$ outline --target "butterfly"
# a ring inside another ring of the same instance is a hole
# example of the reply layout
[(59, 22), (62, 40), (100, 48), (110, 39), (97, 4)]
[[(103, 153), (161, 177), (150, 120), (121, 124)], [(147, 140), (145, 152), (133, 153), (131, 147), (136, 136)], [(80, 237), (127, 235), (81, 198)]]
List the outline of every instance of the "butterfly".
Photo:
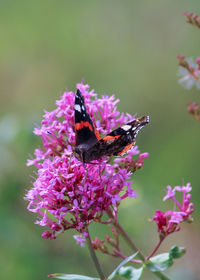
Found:
[(119, 156), (124, 154), (135, 145), (135, 139), (138, 133), (142, 127), (149, 123), (149, 116), (144, 116), (140, 118), (134, 120), (114, 130), (101, 139), (101, 137), (88, 113), (85, 105), (84, 98), (78, 89), (75, 96), (75, 104), (74, 108), (75, 112), (75, 125), (76, 141), (76, 145), (74, 149), (74, 154), (77, 159), (84, 163), (89, 163), (92, 161), (100, 159), (104, 157)]

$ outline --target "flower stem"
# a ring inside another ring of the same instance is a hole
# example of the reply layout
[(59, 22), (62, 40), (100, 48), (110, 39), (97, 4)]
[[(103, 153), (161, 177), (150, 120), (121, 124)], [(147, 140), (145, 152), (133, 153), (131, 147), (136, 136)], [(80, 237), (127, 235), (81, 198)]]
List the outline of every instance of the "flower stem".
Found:
[(188, 70), (191, 75), (198, 81), (200, 82), (200, 78), (196, 75), (195, 75), (194, 71), (195, 70), (191, 71)]
[(145, 261), (145, 257), (144, 256), (141, 252), (140, 250), (133, 241), (128, 235), (119, 223), (115, 223), (114, 225), (119, 231), (123, 237), (126, 242), (136, 251), (138, 252), (138, 254), (139, 258), (143, 261)]
[(160, 237), (160, 239), (156, 246), (153, 250), (149, 255), (149, 256), (146, 257), (146, 260), (149, 260), (156, 252), (159, 248), (161, 244), (165, 238), (164, 236), (162, 237)]
[[(131, 238), (128, 235), (122, 227), (114, 217), (110, 208), (107, 212), (108, 216), (112, 219), (114, 225), (118, 230), (121, 234), (125, 240), (134, 250), (138, 252), (138, 256), (143, 263), (145, 264), (149, 257), (145, 258), (145, 257), (140, 250), (135, 244)], [(171, 280), (166, 275), (159, 271), (154, 271), (156, 272), (151, 272), (155, 275), (160, 279), (163, 280)], [(153, 251), (149, 256), (151, 257), (153, 252), (153, 255), (158, 249), (164, 239), (163, 237), (162, 241), (159, 242), (156, 247)]]
[(87, 227), (86, 231), (88, 234), (88, 236), (86, 238), (87, 243), (90, 253), (91, 256), (97, 271), (99, 275), (101, 280), (105, 280), (107, 278), (104, 275), (103, 271), (102, 270), (99, 262), (94, 249), (91, 241), (90, 235)]
[(107, 212), (108, 216), (111, 218), (112, 218), (113, 223), (116, 229), (120, 232), (124, 239), (134, 250), (135, 251), (139, 252), (138, 253), (139, 258), (144, 262), (145, 261), (145, 257), (141, 252), (140, 250), (133, 241), (128, 235), (119, 223), (114, 217), (112, 212), (110, 208)]
[[(115, 221), (114, 225), (119, 231), (124, 238), (131, 247), (138, 252), (138, 256), (143, 262), (144, 264), (148, 259), (150, 257), (145, 258), (145, 257), (132, 240), (121, 226), (118, 222), (116, 223)], [(170, 278), (169, 278), (161, 272), (159, 271), (154, 271), (156, 272), (151, 272), (155, 275), (160, 279), (163, 280), (170, 280)], [(155, 249), (153, 251), (149, 256), (151, 257), (158, 249), (164, 239), (164, 237), (157, 245)]]

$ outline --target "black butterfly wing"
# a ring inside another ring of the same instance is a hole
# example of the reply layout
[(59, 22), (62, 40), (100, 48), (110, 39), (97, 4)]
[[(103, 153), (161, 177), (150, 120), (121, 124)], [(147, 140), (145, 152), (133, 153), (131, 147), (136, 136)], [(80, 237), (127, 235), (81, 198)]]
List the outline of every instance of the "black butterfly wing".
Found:
[(76, 142), (76, 146), (83, 144), (85, 144), (91, 146), (98, 142), (100, 138), (100, 136), (95, 127), (87, 111), (85, 104), (84, 99), (80, 91), (81, 90), (77, 90), (75, 97), (75, 104), (74, 108), (75, 112), (75, 122)]
[(135, 145), (135, 139), (138, 133), (142, 127), (149, 123), (149, 118), (150, 117), (147, 116), (140, 118), (126, 124), (121, 127), (114, 130), (98, 141), (95, 145), (88, 149), (88, 150), (85, 156), (85, 162), (89, 162), (103, 157), (103, 156), (122, 155), (128, 151), (129, 149)]

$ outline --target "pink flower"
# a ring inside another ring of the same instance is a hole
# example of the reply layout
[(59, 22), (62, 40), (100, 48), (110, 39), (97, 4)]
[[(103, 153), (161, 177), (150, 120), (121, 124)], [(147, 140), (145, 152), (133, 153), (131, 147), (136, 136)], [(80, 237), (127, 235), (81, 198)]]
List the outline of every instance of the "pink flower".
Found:
[(184, 12), (184, 14), (187, 18), (186, 22), (195, 26), (199, 28), (200, 28), (200, 19), (198, 15), (191, 12), (190, 13)]
[[(197, 57), (197, 59), (196, 59), (196, 63), (198, 66), (200, 68), (200, 57)], [(200, 70), (200, 69), (199, 69)]]
[(187, 106), (188, 112), (192, 115), (199, 121), (200, 121), (200, 110), (198, 104), (195, 102), (187, 102)]
[[(135, 191), (131, 188), (132, 182), (130, 180), (131, 170), (130, 165), (135, 161), (143, 165), (143, 160), (147, 157), (147, 153), (139, 155), (139, 160), (131, 159), (140, 152), (136, 146), (126, 155), (115, 160), (113, 165), (103, 160), (95, 161), (99, 164), (86, 164), (86, 167), (73, 155), (72, 148), (75, 144), (74, 115), (74, 104), (75, 94), (71, 91), (66, 91), (56, 103), (57, 108), (51, 112), (45, 111), (40, 127), (35, 128), (34, 133), (42, 138), (43, 145), (43, 149), (36, 149), (34, 154), (35, 158), (29, 160), (27, 165), (35, 165), (37, 169), (36, 179), (33, 183), (33, 188), (28, 191), (25, 198), (29, 201), (28, 210), (38, 214), (37, 224), (49, 227), (51, 231), (45, 231), (42, 236), (45, 238), (54, 238), (60, 233), (71, 228), (75, 229), (80, 233), (85, 233), (85, 229), (93, 220), (100, 220), (104, 212), (112, 207), (115, 216), (121, 200), (127, 197), (137, 197)], [(120, 114), (116, 106), (119, 101), (113, 97), (103, 96), (99, 99), (93, 89), (89, 92), (89, 86), (81, 83), (76, 86), (81, 92), (85, 99), (86, 106), (89, 113), (96, 126), (99, 133), (106, 134), (112, 130), (134, 119), (134, 117), (128, 114)]]
[(189, 89), (196, 85), (197, 89), (200, 89), (200, 75), (199, 62), (199, 58), (197, 58), (196, 63), (194, 62), (192, 58), (187, 58), (187, 59), (183, 56), (177, 56), (177, 57), (179, 60), (179, 66), (180, 64), (177, 75), (178, 76), (182, 77), (178, 80), (178, 83), (182, 85), (184, 88)]
[(86, 246), (85, 245), (86, 240), (84, 236), (80, 235), (73, 235), (74, 239), (77, 241), (77, 245), (78, 244), (82, 247)]
[[(135, 147), (128, 151), (126, 157), (116, 158), (114, 159), (114, 163), (118, 163), (121, 167), (125, 168), (131, 172), (133, 173), (134, 172), (137, 170), (142, 168), (143, 166), (143, 162), (145, 158), (148, 158), (149, 154), (147, 153), (140, 154), (137, 146), (135, 146)], [(134, 159), (133, 156), (139, 154), (139, 156), (138, 159)]]
[[(180, 228), (179, 224), (184, 221), (191, 221), (192, 219), (191, 214), (194, 212), (193, 203), (190, 202), (191, 196), (192, 195), (188, 194), (192, 189), (189, 182), (188, 184), (187, 182), (186, 186), (175, 186), (172, 190), (171, 186), (167, 186), (167, 193), (165, 197), (164, 196), (163, 201), (167, 200), (171, 200), (174, 202), (174, 211), (169, 211), (163, 212), (159, 210), (156, 210), (155, 217), (154, 215), (153, 220), (157, 223), (158, 231), (161, 235), (161, 236), (165, 236), (169, 235), (169, 234), (180, 230)], [(182, 200), (181, 202), (179, 201), (175, 198), (176, 192), (181, 192), (182, 194)], [(176, 212), (175, 210), (176, 208), (178, 208)]]

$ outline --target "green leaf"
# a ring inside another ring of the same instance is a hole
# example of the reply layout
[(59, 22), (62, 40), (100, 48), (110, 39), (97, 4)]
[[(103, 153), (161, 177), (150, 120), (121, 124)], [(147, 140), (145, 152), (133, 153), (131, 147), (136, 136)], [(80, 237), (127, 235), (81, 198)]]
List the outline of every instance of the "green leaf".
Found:
[(131, 260), (137, 255), (137, 251), (136, 253), (128, 257), (119, 264), (116, 269), (112, 272), (108, 278), (108, 280), (111, 280), (117, 275), (120, 268)]
[(140, 279), (141, 276), (143, 271), (144, 267), (142, 267), (138, 269), (135, 268), (131, 266), (123, 267), (123, 266), (119, 269), (118, 274), (119, 275), (125, 277), (127, 279), (132, 280), (136, 280)]
[(182, 257), (185, 253), (186, 251), (184, 247), (173, 246), (172, 248), (171, 246), (170, 253), (171, 257), (175, 259), (178, 258)]
[(146, 265), (149, 269), (149, 270), (154, 272), (157, 271), (163, 271), (169, 267), (173, 264), (173, 259), (169, 253), (164, 253), (155, 256), (151, 258), (150, 259), (146, 264)]
[(58, 279), (77, 280), (99, 280), (99, 278), (95, 278), (87, 276), (81, 275), (71, 274), (55, 273), (53, 274), (47, 275), (50, 277)]
[(154, 272), (157, 271), (163, 271), (169, 267), (172, 266), (173, 262), (173, 259), (179, 258), (185, 254), (185, 250), (183, 247), (173, 246), (171, 248), (169, 253), (165, 253), (152, 257), (146, 264), (146, 265), (149, 269), (150, 270)]

